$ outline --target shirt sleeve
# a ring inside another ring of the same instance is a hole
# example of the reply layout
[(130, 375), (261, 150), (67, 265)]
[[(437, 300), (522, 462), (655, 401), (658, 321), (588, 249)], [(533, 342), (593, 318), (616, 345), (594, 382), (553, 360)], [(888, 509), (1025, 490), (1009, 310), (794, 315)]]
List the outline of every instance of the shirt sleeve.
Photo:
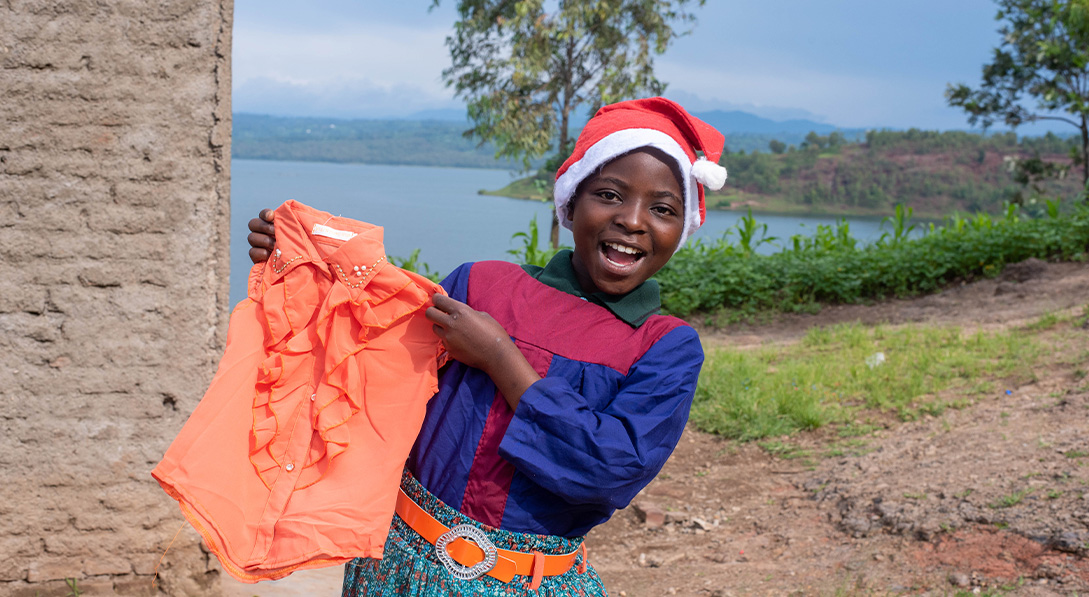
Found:
[(666, 334), (641, 357), (622, 380), (611, 400), (593, 401), (604, 405), (595, 411), (588, 399), (576, 391), (567, 380), (559, 377), (546, 377), (536, 382), (523, 394), (499, 449), (500, 455), (537, 484), (574, 504), (600, 504), (617, 509), (625, 507), (658, 473), (675, 447), (687, 421), (703, 358), (702, 346), (694, 329), (683, 325)]
[(467, 289), (469, 277), (473, 263), (465, 263), (456, 268), (442, 280), (440, 284), (446, 291), (448, 296), (456, 300), (465, 302), (467, 298)]

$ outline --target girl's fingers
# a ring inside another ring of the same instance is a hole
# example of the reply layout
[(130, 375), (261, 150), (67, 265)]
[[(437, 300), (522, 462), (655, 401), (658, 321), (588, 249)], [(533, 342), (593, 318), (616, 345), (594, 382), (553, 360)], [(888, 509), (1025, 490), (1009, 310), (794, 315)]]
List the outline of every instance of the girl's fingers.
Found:
[(275, 246), (275, 238), (258, 232), (252, 232), (247, 236), (247, 241), (251, 248), (270, 250)]
[(461, 302), (440, 293), (437, 293), (432, 296), (432, 302), (435, 308), (449, 315), (452, 320), (457, 320), (460, 314), (469, 312), (468, 306)]
[(261, 263), (268, 260), (270, 253), (267, 249), (251, 248), (248, 254), (250, 258), (253, 263)]
[(451, 315), (445, 312), (436, 306), (426, 308), (425, 317), (430, 321), (437, 326), (441, 326), (444, 329), (457, 319)]
[(439, 293), (434, 293), (431, 298), (434, 305), (445, 312), (450, 312), (448, 311), (459, 302), (443, 294)]
[(250, 246), (249, 255), (252, 262), (256, 264), (267, 260), (270, 256), (275, 244), (275, 229), (272, 223), (274, 212), (268, 209), (262, 209), (257, 217), (250, 220), (247, 226), (251, 232), (247, 237), (247, 241)]
[(273, 224), (260, 218), (253, 218), (248, 223), (248, 227), (251, 232), (271, 236), (275, 236), (275, 228)]
[(452, 326), (456, 324), (457, 320), (464, 314), (464, 309), (468, 307), (461, 302), (440, 293), (437, 293), (432, 296), (433, 305), (426, 310), (425, 315), (427, 319), (437, 326), (441, 326), (444, 334)]

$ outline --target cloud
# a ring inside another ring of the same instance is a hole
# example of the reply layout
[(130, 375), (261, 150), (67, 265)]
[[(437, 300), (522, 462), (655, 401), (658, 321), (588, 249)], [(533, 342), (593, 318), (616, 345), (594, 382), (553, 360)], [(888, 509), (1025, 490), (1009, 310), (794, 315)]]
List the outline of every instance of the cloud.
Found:
[(885, 77), (854, 75), (782, 65), (775, 68), (731, 68), (728, 64), (711, 67), (662, 59), (657, 62), (659, 78), (670, 83), (669, 92), (692, 94), (701, 98), (723, 98), (727, 104), (767, 117), (779, 119), (788, 112), (779, 106), (804, 106), (812, 119), (825, 121), (843, 127), (911, 127), (925, 121), (929, 127), (964, 128), (964, 121), (962, 113), (945, 105), (944, 86), (933, 81), (891, 74)]
[(366, 79), (337, 79), (315, 83), (273, 80), (269, 78), (253, 78), (235, 87), (232, 98), (234, 111), (277, 115), (304, 116), (321, 116), (339, 118), (400, 118), (420, 111), (464, 108), (460, 102), (409, 84), (379, 85)]
[(379, 26), (348, 23), (338, 27), (334, 22), (326, 32), (294, 31), (284, 27), (237, 27), (234, 33), (234, 110), (266, 113), (341, 116), (398, 115), (422, 109), (445, 108), (457, 105), (441, 80), (441, 71), (450, 62), (444, 43), (448, 28), (412, 28), (384, 23)]

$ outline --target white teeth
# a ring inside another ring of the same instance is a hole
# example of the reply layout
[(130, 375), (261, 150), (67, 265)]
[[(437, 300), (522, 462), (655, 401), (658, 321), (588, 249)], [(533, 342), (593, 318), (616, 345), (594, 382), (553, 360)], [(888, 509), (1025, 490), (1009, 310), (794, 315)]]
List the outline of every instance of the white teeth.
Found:
[(637, 249), (625, 246), (610, 242), (606, 242), (605, 245), (617, 251), (628, 254), (632, 255), (636, 255), (642, 253)]

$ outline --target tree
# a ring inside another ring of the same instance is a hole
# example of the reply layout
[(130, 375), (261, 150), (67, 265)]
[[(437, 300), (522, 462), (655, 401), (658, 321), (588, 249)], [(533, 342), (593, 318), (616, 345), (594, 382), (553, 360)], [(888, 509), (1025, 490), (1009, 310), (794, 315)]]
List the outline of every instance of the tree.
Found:
[[(442, 73), (444, 81), (466, 100), (471, 127), (465, 135), (496, 144), (496, 158), (517, 158), (528, 169), (530, 161), (554, 150), (557, 157), (549, 163), (558, 166), (571, 149), (570, 127), (577, 115), (595, 112), (602, 105), (646, 94), (659, 95), (666, 86), (654, 76), (653, 62), (679, 34), (674, 28), (694, 22), (694, 15), (685, 9), (692, 4), (702, 6), (706, 0), (558, 0), (458, 0), (459, 21), (446, 41), (453, 64)], [(552, 246), (558, 246), (558, 222), (553, 211)]]
[(1080, 130), (1080, 151), (1075, 147), (1071, 152), (1071, 161), (1082, 170), (1083, 197), (1089, 202), (1089, 0), (996, 0), (1000, 8), (996, 20), (1004, 21), (999, 30), (1003, 43), (995, 49), (992, 62), (983, 66), (983, 82), (977, 90), (962, 84), (947, 86), (946, 97), (950, 105), (964, 109), (968, 114), (970, 123), (988, 127), (999, 120), (1014, 128), (1022, 124), (1043, 121), (1067, 122)]
[(787, 145), (783, 142), (777, 139), (772, 139), (769, 143), (769, 148), (771, 152), (778, 155), (784, 153), (786, 150)]
[(823, 137), (819, 135), (814, 131), (810, 131), (801, 144), (802, 149), (813, 149), (818, 150), (822, 149), (827, 145), (828, 139), (827, 137)]

